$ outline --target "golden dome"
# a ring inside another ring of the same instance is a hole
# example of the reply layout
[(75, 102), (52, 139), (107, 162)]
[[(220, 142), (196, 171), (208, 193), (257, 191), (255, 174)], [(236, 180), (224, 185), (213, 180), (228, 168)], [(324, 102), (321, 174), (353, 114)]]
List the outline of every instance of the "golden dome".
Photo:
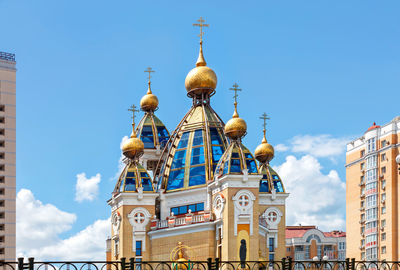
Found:
[(150, 83), (149, 82), (149, 87), (146, 95), (142, 97), (141, 101), (140, 102), (140, 106), (143, 111), (154, 111), (157, 109), (159, 102), (158, 103), (158, 99), (154, 94), (153, 95), (150, 87)]
[(140, 139), (136, 137), (136, 134), (134, 130), (134, 123), (133, 126), (133, 130), (130, 138), (123, 144), (121, 149), (124, 155), (129, 158), (132, 159), (138, 158), (139, 157), (143, 154), (144, 148), (144, 144)]
[(247, 130), (247, 125), (245, 121), (243, 119), (239, 118), (236, 107), (236, 102), (235, 105), (235, 110), (232, 119), (231, 119), (226, 123), (224, 128), (224, 132), (229, 138), (233, 139), (237, 139), (242, 137), (246, 134)]
[(211, 68), (207, 67), (204, 58), (202, 48), (202, 44), (200, 44), (200, 50), (198, 59), (196, 63), (196, 67), (191, 70), (186, 77), (185, 82), (185, 86), (190, 96), (196, 95), (200, 95), (203, 93), (209, 94), (213, 93), (217, 85), (217, 77), (215, 73)]
[(257, 147), (255, 150), (255, 157), (259, 162), (263, 163), (270, 162), (274, 157), (274, 150), (273, 146), (268, 143), (265, 136), (265, 130), (264, 132), (264, 136), (261, 144), (257, 146)]

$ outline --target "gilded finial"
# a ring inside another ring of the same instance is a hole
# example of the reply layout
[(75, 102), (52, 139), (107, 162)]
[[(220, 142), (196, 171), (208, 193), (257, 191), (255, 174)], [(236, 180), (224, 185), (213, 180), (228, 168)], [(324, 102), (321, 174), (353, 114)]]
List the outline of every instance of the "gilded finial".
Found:
[(261, 117), (258, 117), (263, 120), (263, 133), (264, 137), (263, 138), (262, 143), (267, 143), (266, 136), (266, 128), (267, 122), (265, 121), (270, 120), (270, 116), (269, 118), (268, 115), (264, 112)]
[(151, 89), (151, 73), (154, 73), (155, 71), (151, 69), (153, 68), (149, 67), (143, 72), (147, 72), (149, 74), (148, 77), (148, 89), (147, 94), (152, 94)]
[(235, 108), (233, 116), (233, 118), (238, 118), (239, 116), (237, 112), (237, 99), (238, 95), (237, 93), (238, 91), (242, 91), (242, 89), (238, 88), (238, 84), (236, 83), (232, 86), (233, 87), (228, 89), (231, 90), (235, 92), (234, 97), (234, 101), (235, 99), (234, 104)]
[(205, 20), (201, 17), (196, 21), (199, 23), (194, 23), (193, 26), (197, 26), (200, 28), (200, 32), (198, 36), (200, 37), (200, 47), (199, 56), (196, 63), (196, 66), (206, 66), (206, 62), (204, 58), (202, 46), (203, 42), (203, 38), (202, 40), (204, 34), (203, 29), (203, 27), (209, 27), (209, 24), (204, 24)]
[(132, 129), (131, 138), (136, 138), (137, 136), (135, 130), (135, 112), (139, 112), (139, 108), (138, 110), (137, 108), (134, 104), (127, 110), (132, 112)]

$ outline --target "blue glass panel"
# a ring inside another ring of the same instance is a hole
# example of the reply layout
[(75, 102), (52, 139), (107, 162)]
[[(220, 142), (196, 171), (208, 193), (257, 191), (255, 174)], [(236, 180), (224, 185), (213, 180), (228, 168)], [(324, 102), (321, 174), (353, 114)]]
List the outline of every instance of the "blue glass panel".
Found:
[(220, 137), (216, 128), (210, 128), (211, 140), (211, 144), (223, 144), (221, 137)]
[(171, 169), (177, 168), (181, 168), (184, 167), (186, 154), (186, 149), (178, 151), (175, 154), (174, 159), (171, 166)]
[(179, 208), (177, 207), (173, 207), (175, 208), (171, 208), (171, 212), (175, 213), (174, 214), (174, 215), (178, 215), (179, 213)]
[(277, 193), (278, 192), (283, 192), (283, 187), (281, 181), (273, 181), (274, 187)]
[(192, 213), (196, 212), (196, 205), (194, 204), (191, 205), (190, 204), (188, 208), (191, 210)]
[(153, 136), (149, 137), (143, 136), (142, 134), (141, 139), (144, 144), (144, 147), (147, 148), (154, 148), (154, 140)]
[(196, 210), (199, 211), (204, 211), (204, 203), (200, 203), (196, 204)]
[(259, 191), (262, 192), (269, 192), (269, 190), (268, 181), (264, 180), (260, 180), (260, 184)]
[(136, 249), (141, 249), (142, 247), (142, 241), (136, 241)]
[(163, 147), (164, 147), (169, 138), (168, 132), (167, 131), (165, 127), (161, 126), (157, 126), (158, 136), (159, 142), (162, 148)]
[(204, 148), (202, 147), (192, 148), (191, 165), (195, 165), (202, 164), (205, 162), (204, 152)]
[(175, 189), (182, 188), (184, 183), (184, 169), (179, 169), (181, 170), (171, 171), (170, 174), (168, 182), (167, 190), (171, 190)]
[(227, 161), (224, 165), (223, 175), (224, 174), (228, 174), (228, 166), (229, 168), (228, 164), (229, 165)]
[(127, 177), (135, 177), (135, 172), (127, 172), (126, 178)]
[(262, 180), (263, 179), (268, 179), (268, 175), (267, 174), (263, 174)]
[(212, 146), (212, 159), (214, 163), (217, 163), (220, 159), (222, 156), (224, 152), (224, 148), (221, 146)]
[(150, 177), (147, 172), (140, 172), (140, 176), (143, 177), (148, 177), (149, 178)]
[(246, 159), (247, 158), (252, 159), (253, 158), (251, 154), (252, 153), (244, 153)]
[(146, 125), (144, 126), (143, 126), (141, 134), (143, 136), (153, 136), (153, 131), (151, 126)]
[(189, 133), (190, 132), (187, 132), (183, 133), (179, 143), (178, 145), (178, 149), (182, 148), (186, 148), (188, 143)]
[(231, 157), (234, 158), (239, 158), (239, 153), (232, 153)]
[(187, 212), (187, 206), (180, 206), (179, 209), (179, 214), (181, 215), (182, 214), (186, 214)]
[(205, 184), (205, 166), (201, 166), (197, 167), (193, 167), (190, 169), (189, 186), (194, 186), (198, 185)]
[(246, 163), (248, 171), (248, 173), (257, 173), (257, 169), (255, 161), (252, 159), (246, 159)]
[(136, 185), (135, 178), (126, 178), (125, 181), (125, 191), (136, 191)]
[(143, 191), (153, 191), (153, 189), (150, 178), (142, 178), (142, 183)]
[(231, 159), (230, 171), (231, 173), (233, 172), (238, 173), (242, 172), (242, 170), (240, 164), (240, 160), (238, 159)]
[(196, 130), (194, 134), (193, 142), (193, 146), (203, 145), (203, 141), (202, 130)]
[(279, 177), (276, 175), (272, 175), (272, 178), (275, 180), (279, 180)]

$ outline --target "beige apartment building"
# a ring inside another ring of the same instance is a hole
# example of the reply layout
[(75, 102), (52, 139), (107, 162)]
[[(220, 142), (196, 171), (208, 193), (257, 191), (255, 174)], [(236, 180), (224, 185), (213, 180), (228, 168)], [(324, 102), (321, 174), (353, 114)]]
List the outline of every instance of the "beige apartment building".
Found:
[(347, 144), (346, 161), (346, 222), (347, 244), (347, 257), (354, 258), (358, 260), (376, 260), (399, 261), (399, 225), (398, 214), (399, 178), (400, 122), (400, 115), (388, 123), (382, 126), (374, 124), (365, 132), (363, 136)]
[(10, 261), (14, 261), (16, 257), (16, 68), (15, 55), (10, 53), (0, 52), (0, 260)]

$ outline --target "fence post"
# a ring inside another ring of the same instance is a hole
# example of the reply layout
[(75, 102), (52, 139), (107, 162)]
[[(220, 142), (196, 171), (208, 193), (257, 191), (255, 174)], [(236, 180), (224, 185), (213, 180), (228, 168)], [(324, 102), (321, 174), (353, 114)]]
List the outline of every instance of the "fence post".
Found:
[(131, 257), (130, 260), (129, 268), (130, 270), (134, 270), (134, 264), (135, 258)]
[(352, 258), (351, 261), (351, 270), (355, 270), (355, 258)]
[(220, 266), (220, 258), (215, 258), (215, 260), (216, 270), (218, 270)]
[(282, 266), (281, 267), (282, 270), (286, 270), (286, 259), (284, 256), (281, 261)]
[(288, 259), (288, 268), (286, 269), (291, 270), (292, 268), (292, 259), (290, 256)]
[(24, 268), (24, 258), (18, 258), (18, 270), (23, 270)]
[(28, 257), (29, 266), (29, 270), (34, 270), (34, 259), (35, 258), (31, 257), (29, 259)]
[(351, 259), (347, 258), (345, 260), (345, 270), (350, 270), (350, 260)]
[(208, 258), (207, 260), (207, 264), (208, 270), (212, 270), (212, 258)]
[(123, 257), (121, 259), (121, 266), (122, 270), (125, 270), (126, 268), (126, 259), (127, 258)]

